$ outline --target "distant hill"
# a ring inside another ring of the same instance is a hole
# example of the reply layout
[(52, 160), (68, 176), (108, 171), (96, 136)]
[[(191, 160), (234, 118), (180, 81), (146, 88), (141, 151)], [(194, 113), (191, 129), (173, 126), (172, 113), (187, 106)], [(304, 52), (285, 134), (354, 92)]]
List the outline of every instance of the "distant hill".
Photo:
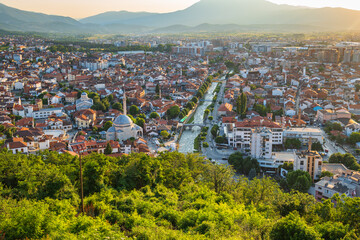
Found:
[(200, 32), (207, 33), (219, 33), (224, 32), (222, 33), (239, 32), (300, 32), (321, 31), (330, 30), (330, 28), (322, 28), (309, 25), (302, 25), (280, 24), (272, 24), (274, 25), (266, 24), (240, 25), (233, 24), (203, 24), (196, 26), (192, 27), (183, 25), (174, 25), (162, 28), (157, 28), (149, 32), (152, 33), (202, 33)]
[[(168, 13), (158, 14), (142, 13), (146, 16), (141, 16), (139, 13), (131, 15), (120, 13), (118, 14), (122, 17), (118, 18), (113, 14), (106, 15), (106, 22), (113, 22), (158, 28), (166, 28), (173, 25), (178, 26), (180, 25), (194, 27), (203, 24), (234, 24), (243, 26), (258, 25), (267, 26), (282, 25), (299, 25), (296, 29), (304, 29), (309, 31), (351, 30), (360, 30), (360, 11), (338, 8), (310, 8), (276, 4), (263, 0), (202, 0), (184, 10)], [(110, 20), (111, 15), (116, 18)], [(101, 21), (96, 22), (93, 20), (94, 23), (100, 23)]]
[(108, 12), (85, 18), (78, 21), (68, 17), (57, 16), (20, 10), (0, 4), (0, 29), (11, 31), (57, 33), (98, 33), (102, 34), (133, 33), (139, 34), (154, 33), (217, 32), (250, 32), (254, 31), (283, 32), (342, 31), (360, 30), (360, 11), (338, 8), (310, 8), (276, 4), (263, 0), (201, 0), (188, 8), (180, 11), (168, 13), (130, 12), (125, 11), (113, 12)]
[(201, 0), (201, 1), (193, 5), (186, 9), (179, 11), (151, 16), (132, 20), (132, 23), (143, 25), (162, 27), (178, 24), (192, 26), (196, 26), (204, 23), (213, 24), (237, 24), (241, 25), (256, 24), (269, 24), (269, 22), (265, 20), (271, 15), (275, 13), (290, 11), (298, 8), (290, 6), (273, 4), (264, 0)]
[(39, 13), (24, 11), (9, 7), (3, 4), (0, 4), (0, 28), (4, 30), (15, 31), (27, 31), (50, 32), (73, 32), (78, 31), (82, 28), (85, 32), (86, 26), (87, 25), (83, 25), (77, 21), (69, 17), (56, 16)]
[(139, 12), (118, 11), (118, 12), (114, 11), (110, 11), (112, 12), (107, 12), (103, 13), (93, 16), (85, 18), (80, 20), (81, 23), (87, 23), (103, 25), (112, 24), (122, 24), (125, 22), (141, 18), (155, 16), (153, 15), (158, 15), (157, 13)]

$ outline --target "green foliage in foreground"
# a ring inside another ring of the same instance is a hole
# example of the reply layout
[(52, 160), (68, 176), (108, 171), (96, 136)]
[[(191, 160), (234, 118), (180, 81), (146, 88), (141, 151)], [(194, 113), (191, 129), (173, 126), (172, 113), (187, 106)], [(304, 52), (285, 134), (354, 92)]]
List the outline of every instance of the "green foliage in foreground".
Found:
[(312, 196), (298, 192), (284, 193), (274, 181), (268, 178), (249, 180), (245, 178), (235, 178), (232, 168), (212, 164), (197, 155), (185, 155), (178, 153), (167, 153), (155, 158), (140, 154), (132, 155), (116, 158), (96, 154), (83, 157), (85, 208), (86, 215), (79, 214), (79, 158), (66, 154), (60, 155), (55, 152), (45, 152), (40, 155), (27, 156), (0, 152), (0, 236), (5, 235), (5, 239), (167, 239), (357, 239), (360, 234), (360, 199), (353, 199), (335, 196), (336, 206), (329, 200), (318, 204)]

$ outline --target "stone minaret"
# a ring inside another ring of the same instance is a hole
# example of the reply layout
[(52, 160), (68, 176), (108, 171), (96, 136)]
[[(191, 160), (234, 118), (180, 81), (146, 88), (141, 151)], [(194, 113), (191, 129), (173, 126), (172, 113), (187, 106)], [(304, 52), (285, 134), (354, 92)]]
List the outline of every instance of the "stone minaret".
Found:
[(123, 87), (123, 114), (126, 115), (127, 115), (127, 111), (126, 100), (126, 96), (125, 87)]

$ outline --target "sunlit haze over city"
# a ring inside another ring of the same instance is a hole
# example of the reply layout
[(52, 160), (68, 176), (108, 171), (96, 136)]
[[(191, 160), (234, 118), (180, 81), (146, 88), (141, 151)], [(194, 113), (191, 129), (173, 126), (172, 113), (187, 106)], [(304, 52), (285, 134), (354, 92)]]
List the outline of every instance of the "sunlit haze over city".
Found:
[[(65, 16), (69, 16), (75, 18), (82, 18), (108, 11), (122, 11), (122, 10), (138, 12), (138, 11), (157, 12), (170, 12), (180, 10), (190, 6), (199, 0), (60, 0), (1, 0), (0, 2), (9, 6), (24, 10)], [(272, 2), (280, 4), (287, 4), (300, 6), (317, 7), (341, 7), (360, 10), (360, 1), (354, 0), (269, 0)]]

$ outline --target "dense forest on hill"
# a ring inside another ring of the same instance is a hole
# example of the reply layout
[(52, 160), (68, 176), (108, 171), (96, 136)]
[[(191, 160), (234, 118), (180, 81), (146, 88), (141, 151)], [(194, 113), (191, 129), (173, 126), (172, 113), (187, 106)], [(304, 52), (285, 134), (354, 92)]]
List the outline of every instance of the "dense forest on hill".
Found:
[(55, 152), (44, 152), (38, 155), (14, 155), (4, 150), (0, 154), (0, 239), (153, 239), (296, 239), (300, 240), (313, 239), (357, 239), (360, 234), (360, 198), (354, 199), (337, 196), (330, 200), (319, 203), (310, 195), (298, 192), (284, 192), (271, 178), (257, 178), (250, 180), (236, 176), (231, 168), (212, 164), (198, 155), (174, 153), (165, 153), (155, 158), (140, 154), (135, 154), (118, 158), (114, 158), (103, 155), (89, 155), (83, 158), (84, 195), (85, 214), (80, 214), (79, 182), (79, 158), (66, 154), (61, 155)]

